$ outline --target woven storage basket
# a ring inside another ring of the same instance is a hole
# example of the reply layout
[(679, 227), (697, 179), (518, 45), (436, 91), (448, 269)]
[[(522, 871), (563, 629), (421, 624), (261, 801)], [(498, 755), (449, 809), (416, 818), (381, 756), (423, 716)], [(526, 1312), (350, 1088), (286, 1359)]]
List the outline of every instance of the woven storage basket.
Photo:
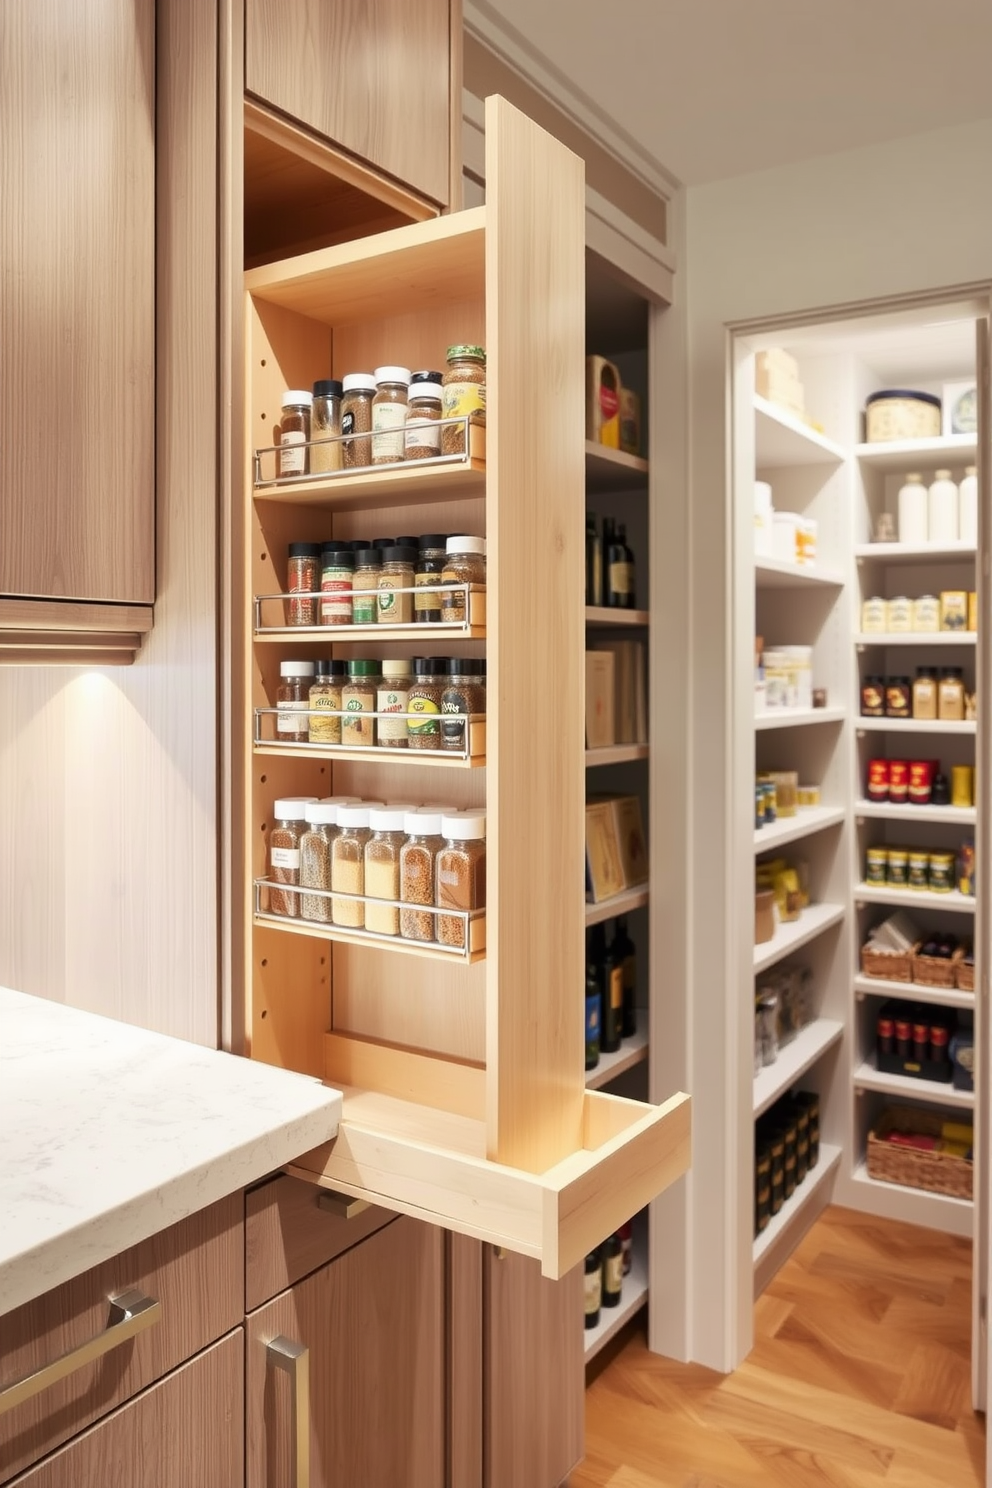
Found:
[(956, 986), (961, 991), (974, 992), (974, 962), (966, 963), (962, 955), (955, 963)]
[(955, 987), (956, 967), (963, 954), (959, 948), (954, 952), (952, 957), (936, 957), (917, 954), (913, 956), (913, 980), (922, 985), (940, 989), (951, 989)]
[(894, 1130), (940, 1138), (942, 1119), (933, 1113), (910, 1107), (890, 1107), (883, 1111), (868, 1136), (867, 1151), (867, 1170), (871, 1178), (959, 1198), (971, 1199), (973, 1195), (973, 1163), (965, 1159), (948, 1153), (930, 1152), (891, 1144), (884, 1138)]
[(913, 978), (913, 953), (909, 951), (904, 953), (878, 951), (865, 944), (860, 951), (863, 975), (883, 980), (909, 983)]

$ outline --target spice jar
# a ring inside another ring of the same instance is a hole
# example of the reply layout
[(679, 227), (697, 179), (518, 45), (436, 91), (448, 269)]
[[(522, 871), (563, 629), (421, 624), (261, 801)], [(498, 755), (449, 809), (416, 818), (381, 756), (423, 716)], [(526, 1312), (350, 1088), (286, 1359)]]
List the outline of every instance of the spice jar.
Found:
[(440, 748), (440, 714), (441, 698), (447, 679), (448, 658), (426, 657), (414, 657), (413, 664), (415, 681), (409, 691), (407, 728), (409, 749), (436, 750)]
[(376, 595), (381, 571), (382, 559), (380, 549), (373, 547), (354, 551), (354, 569), (352, 583), (352, 625), (367, 625), (377, 623), (378, 607)]
[(418, 554), (415, 566), (414, 583), (418, 590), (426, 586), (434, 586), (435, 592), (416, 593), (414, 597), (414, 623), (438, 623), (442, 620), (441, 595), (437, 587), (441, 584), (447, 556), (447, 536), (440, 534), (426, 534), (419, 537)]
[(408, 388), (411, 375), (409, 369), (396, 366), (382, 366), (375, 370), (376, 391), (372, 401), (372, 464), (377, 465), (402, 462), (404, 458), (405, 429), (408, 407)]
[(342, 446), (337, 437), (342, 433), (342, 399), (343, 387), (341, 381), (334, 379), (317, 380), (313, 385), (313, 400), (311, 426), (313, 443), (310, 452), (310, 473), (335, 471), (342, 467)]
[(442, 619), (447, 623), (465, 623), (467, 614), (466, 597), (465, 584), (486, 584), (485, 538), (469, 536), (454, 536), (448, 538), (446, 545), (446, 559), (441, 582), (446, 585), (459, 586), (443, 592), (441, 597)]
[[(331, 890), (331, 847), (337, 832), (337, 820), (338, 802), (317, 801), (309, 804), (306, 809), (307, 830), (302, 834), (300, 846), (300, 889), (316, 889), (326, 891)], [(328, 923), (331, 919), (331, 900), (320, 895), (301, 893), (301, 918), (320, 923)]]
[[(382, 564), (378, 584), (378, 624), (406, 625), (413, 623), (413, 609), (414, 566), (417, 556), (416, 546), (393, 545), (382, 550)], [(394, 592), (403, 589), (411, 592), (401, 593)]]
[[(442, 816), (441, 831), (444, 842), (436, 857), (435, 901), (438, 908), (465, 911), (482, 910), (485, 906), (486, 874), (485, 815), (480, 812)], [(461, 917), (439, 914), (437, 918), (437, 938), (441, 944), (465, 949), (470, 940), (469, 923)]]
[(376, 382), (372, 373), (349, 373), (343, 378), (342, 415), (342, 435), (350, 436), (342, 441), (342, 460), (344, 468), (358, 468), (370, 466), (372, 462), (371, 432), (372, 428), (372, 405), (376, 390)]
[(965, 700), (962, 668), (946, 667), (940, 670), (938, 682), (938, 719), (949, 721), (963, 721), (965, 716)]
[(280, 478), (294, 478), (308, 473), (309, 463), (307, 446), (311, 436), (312, 393), (304, 390), (288, 390), (283, 394), (280, 424), (280, 438), (277, 455), (277, 473)]
[(315, 677), (309, 691), (309, 743), (341, 745), (341, 729), (342, 687), (347, 673), (346, 664), (339, 660), (318, 660), (314, 663)]
[[(407, 722), (406, 716), (413, 666), (411, 661), (404, 659), (392, 660), (388, 659), (381, 662), (382, 678), (377, 691), (377, 743), (380, 747), (406, 749), (408, 745)], [(394, 718), (386, 718), (388, 714), (398, 715)]]
[(885, 681), (883, 677), (876, 675), (864, 677), (861, 689), (861, 716), (870, 717), (883, 717), (885, 710)]
[[(400, 850), (400, 899), (405, 904), (433, 906), (435, 893), (435, 866), (437, 853), (443, 845), (441, 834), (442, 813), (428, 809), (420, 809), (406, 812), (404, 820), (406, 839)], [(400, 911), (400, 933), (403, 938), (424, 941), (435, 941), (434, 915), (430, 909), (404, 909)]]
[[(320, 589), (320, 548), (317, 543), (297, 542), (288, 545), (288, 569), (287, 590), (289, 594), (313, 595)], [(288, 608), (288, 622), (289, 626), (311, 627), (316, 624), (317, 600), (309, 598), (291, 599)]]
[[(470, 345), (453, 345), (447, 349), (447, 367), (442, 380), (442, 398), (444, 419), (470, 417), (473, 422), (484, 427), (486, 406), (486, 354), (482, 347)], [(464, 454), (466, 450), (466, 432), (464, 423), (444, 424), (442, 431), (442, 451), (446, 454)]]
[[(369, 825), (370, 803), (351, 804), (337, 807), (337, 821), (338, 831), (331, 846), (331, 887), (335, 894), (365, 895), (364, 857), (365, 847), (371, 836)], [(335, 897), (331, 899), (333, 924), (346, 927), (361, 928), (365, 923), (365, 907), (363, 901)]]
[(470, 749), (469, 716), (485, 713), (486, 694), (475, 660), (450, 657), (448, 665), (448, 681), (441, 698), (441, 747), (444, 751), (467, 755)]
[[(295, 888), (300, 884), (300, 844), (306, 821), (306, 807), (314, 801), (314, 797), (276, 799), (273, 807), (275, 822), (269, 834), (270, 882)], [(270, 913), (295, 918), (299, 917), (299, 895), (287, 890), (269, 888), (268, 893), (268, 908)]]
[[(386, 806), (372, 808), (369, 813), (369, 825), (372, 833), (365, 847), (365, 893), (367, 898), (396, 901), (400, 900), (400, 856), (405, 837), (404, 825), (407, 807)], [(399, 910), (393, 905), (377, 905), (367, 902), (365, 906), (365, 928), (376, 933), (394, 936), (399, 935)]]
[(929, 666), (919, 666), (916, 670), (916, 678), (913, 685), (912, 708), (913, 718), (930, 722), (937, 718), (937, 687), (936, 678), (933, 668)]
[(315, 664), (311, 661), (298, 661), (290, 660), (280, 663), (280, 682), (277, 689), (277, 706), (276, 729), (277, 737), (280, 742), (308, 742), (308, 727), (309, 689), (315, 674)]
[(348, 680), (342, 690), (342, 706), (344, 713), (342, 720), (342, 745), (348, 748), (373, 747), (376, 741), (375, 714), (378, 688), (381, 682), (380, 663), (375, 660), (356, 659), (348, 661)]
[(351, 549), (337, 544), (323, 546), (321, 553), (321, 584), (320, 619), (322, 625), (350, 625), (352, 621), (352, 604), (354, 557)]
[(885, 690), (886, 705), (885, 710), (885, 716), (891, 718), (907, 719), (911, 716), (912, 694), (910, 679), (904, 676), (896, 676), (887, 678)]
[(416, 382), (411, 381), (405, 431), (405, 459), (412, 460), (438, 457), (441, 452), (442, 387), (439, 373), (437, 381)]

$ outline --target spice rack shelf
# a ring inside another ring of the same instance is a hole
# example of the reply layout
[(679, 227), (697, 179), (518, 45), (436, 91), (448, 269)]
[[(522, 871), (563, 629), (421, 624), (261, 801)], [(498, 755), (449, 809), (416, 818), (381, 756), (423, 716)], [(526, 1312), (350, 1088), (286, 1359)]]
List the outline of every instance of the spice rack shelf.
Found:
[(930, 805), (895, 805), (863, 799), (858, 799), (853, 806), (855, 818), (917, 822), (921, 824), (944, 824), (974, 827), (978, 818), (975, 807), (934, 806)]
[(329, 478), (309, 477), (304, 480), (259, 486), (255, 492), (255, 501), (289, 504), (295, 507), (314, 506), (326, 509), (352, 510), (370, 507), (408, 506), (419, 501), (432, 503), (459, 500), (484, 495), (486, 479), (484, 460), (450, 456), (456, 463), (441, 464), (425, 461), (379, 468), (368, 473)]
[(803, 565), (767, 556), (755, 556), (755, 582), (757, 589), (809, 588), (824, 587), (838, 588), (844, 585), (845, 577), (841, 572), (816, 564)]
[(855, 557), (858, 563), (878, 563), (883, 565), (928, 563), (959, 560), (974, 560), (976, 556), (976, 546), (965, 542), (927, 545), (892, 543), (873, 543), (856, 546), (854, 550)]
[(486, 636), (486, 592), (483, 585), (439, 585), (399, 586), (390, 589), (393, 596), (443, 594), (450, 600), (452, 595), (465, 595), (457, 607), (464, 611), (464, 619), (444, 620), (427, 624), (378, 622), (342, 625), (327, 623), (303, 626), (265, 623), (266, 606), (287, 606), (311, 603), (316, 606), (328, 596), (319, 592), (289, 592), (254, 595), (253, 602), (255, 640), (292, 640), (321, 641), (331, 645), (345, 642), (407, 640), (424, 643), (437, 637), (484, 640)]
[(851, 1181), (871, 1194), (871, 1212), (902, 1222), (966, 1237), (971, 1236), (973, 1223), (973, 1200), (916, 1189), (874, 1178), (868, 1174), (866, 1163), (856, 1165)]
[(975, 721), (931, 721), (915, 719), (896, 720), (887, 718), (875, 718), (859, 716), (856, 722), (858, 732), (867, 732), (921, 734), (940, 734), (974, 736), (978, 730)]
[(650, 753), (650, 746), (646, 744), (625, 744), (598, 748), (585, 751), (585, 763), (587, 768), (592, 768), (647, 759)]
[(969, 1009), (975, 1006), (974, 993), (955, 989), (937, 988), (921, 984), (872, 978), (862, 974), (855, 976), (853, 984), (856, 995), (862, 1000), (866, 995), (887, 998), (896, 998), (907, 1001), (926, 1003), (938, 1006)]
[(791, 1232), (801, 1225), (805, 1229), (811, 1221), (814, 1204), (821, 1206), (826, 1200), (825, 1190), (840, 1166), (842, 1151), (841, 1147), (821, 1142), (817, 1166), (807, 1172), (806, 1177), (753, 1243), (754, 1286), (755, 1296), (761, 1293), (777, 1269), (775, 1254), (781, 1240), (784, 1248), (793, 1249), (797, 1239)]
[(799, 807), (794, 817), (784, 817), (754, 830), (754, 847), (756, 853), (761, 853), (810, 836), (844, 822), (846, 815), (846, 807), (819, 806), (815, 807)]
[(841, 706), (809, 709), (775, 709), (755, 715), (754, 728), (758, 731), (803, 726), (842, 723), (846, 717), (846, 710)]
[(858, 460), (884, 472), (897, 473), (918, 467), (922, 470), (935, 470), (945, 464), (952, 466), (973, 463), (977, 455), (977, 438), (973, 435), (954, 435), (938, 438), (896, 441), (856, 445), (854, 453)]
[(790, 1090), (801, 1077), (830, 1049), (841, 1039), (845, 1026), (840, 1020), (817, 1019), (805, 1028), (801, 1029), (790, 1042), (783, 1047), (774, 1063), (763, 1068), (753, 1081), (753, 1115), (756, 1119), (769, 1109), (780, 1096)]
[[(485, 916), (481, 915), (471, 921), (468, 948), (450, 946), (437, 942), (419, 942), (398, 936), (384, 935), (358, 928), (348, 928), (326, 923), (314, 922), (256, 910), (253, 919), (256, 926), (319, 940), (366, 947), (372, 946), (399, 954), (437, 961), (477, 963), (485, 959)], [(279, 890), (281, 885), (264, 885)], [(425, 907), (415, 906), (418, 911)]]
[(621, 915), (625, 915), (648, 904), (650, 897), (649, 885), (645, 884), (625, 890), (619, 894), (598, 903), (587, 903), (585, 907), (585, 925), (590, 927)]
[(486, 768), (486, 754), (466, 758), (436, 750), (387, 749), (376, 746), (361, 749), (332, 745), (290, 744), (278, 744), (274, 742), (255, 743), (253, 752), (256, 757), (284, 757), (291, 755), (296, 758), (339, 762), (374, 762), (387, 765), (414, 766), (461, 770)]
[(598, 1325), (584, 1332), (585, 1362), (587, 1366), (605, 1346), (648, 1301), (649, 1283), (648, 1226), (640, 1214), (633, 1222), (631, 1270), (624, 1278), (620, 1303), (615, 1308), (602, 1308)]
[(587, 1089), (594, 1090), (602, 1089), (627, 1071), (648, 1060), (649, 1052), (650, 1033), (647, 1009), (638, 1008), (638, 1033), (622, 1041), (621, 1048), (611, 1053), (601, 1053), (598, 1065), (592, 1070), (586, 1072), (585, 1083)]
[(908, 908), (915, 906), (922, 909), (933, 909), (974, 916), (976, 908), (976, 897), (963, 895), (957, 889), (946, 892), (893, 888), (885, 886), (862, 883), (855, 885), (853, 896), (857, 904), (871, 903)]
[(586, 440), (585, 448), (586, 488), (590, 494), (628, 490), (645, 490), (650, 469), (648, 460)]
[(650, 612), (646, 610), (623, 609), (600, 606), (586, 606), (585, 617), (587, 626), (598, 628), (615, 627), (647, 627), (650, 623)]
[(754, 400), (755, 424), (756, 466), (758, 470), (821, 464), (841, 464), (846, 458), (845, 450), (782, 408), (756, 394)]
[(772, 940), (755, 946), (753, 953), (753, 970), (755, 975), (763, 973), (792, 952), (801, 948), (843, 920), (846, 914), (846, 906), (829, 903), (812, 904), (803, 910), (800, 919), (778, 925)]
[(943, 633), (871, 634), (859, 633), (855, 635), (855, 644), (860, 649), (912, 646), (921, 649), (932, 647), (974, 647), (977, 642), (977, 633), (972, 631), (959, 633)]
[(855, 1089), (881, 1093), (893, 1096), (927, 1101), (940, 1106), (968, 1109), (973, 1109), (975, 1104), (974, 1091), (956, 1090), (950, 1082), (943, 1082), (881, 1072), (876, 1067), (872, 1058), (861, 1063), (855, 1070), (853, 1080)]

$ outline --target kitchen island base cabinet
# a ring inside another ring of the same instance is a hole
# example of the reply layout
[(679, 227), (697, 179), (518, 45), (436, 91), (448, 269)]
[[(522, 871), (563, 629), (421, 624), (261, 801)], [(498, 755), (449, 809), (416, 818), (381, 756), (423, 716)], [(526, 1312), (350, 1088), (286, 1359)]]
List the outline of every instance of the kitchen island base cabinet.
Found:
[(142, 1488), (242, 1488), (244, 1477), (244, 1359), (243, 1330), (237, 1330), (129, 1402), (38, 1465), (13, 1481), (17, 1488)]
[(277, 1367), (268, 1346), (277, 1337), (308, 1350), (310, 1488), (357, 1488), (357, 1484), (395, 1488), (444, 1488), (446, 1469), (445, 1426), (445, 1234), (439, 1229), (400, 1217), (253, 1313), (247, 1322), (247, 1488), (264, 1488), (290, 1481), (295, 1449), (294, 1427), (302, 1423), (306, 1392), (285, 1367)]

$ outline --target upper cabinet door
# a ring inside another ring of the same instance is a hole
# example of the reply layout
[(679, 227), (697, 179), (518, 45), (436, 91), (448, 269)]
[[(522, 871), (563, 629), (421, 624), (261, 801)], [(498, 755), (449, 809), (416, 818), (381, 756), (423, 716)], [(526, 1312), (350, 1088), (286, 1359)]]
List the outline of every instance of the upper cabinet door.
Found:
[(246, 0), (246, 91), (442, 206), (449, 198), (450, 123), (449, 98), (451, 44), (448, 0)]
[(154, 600), (155, 107), (155, 0), (88, 0), (78, 7), (59, 0), (5, 0), (0, 9), (0, 175), (5, 193), (0, 221), (0, 595), (145, 603)]

